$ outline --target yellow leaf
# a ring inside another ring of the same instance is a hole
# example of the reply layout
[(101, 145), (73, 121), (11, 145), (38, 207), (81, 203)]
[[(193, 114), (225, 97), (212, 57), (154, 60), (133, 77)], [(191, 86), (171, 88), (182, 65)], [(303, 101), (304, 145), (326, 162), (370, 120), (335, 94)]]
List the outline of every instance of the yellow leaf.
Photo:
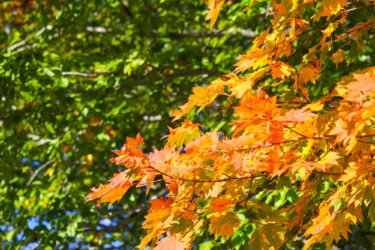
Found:
[(189, 121), (190, 120), (185, 120), (181, 127), (174, 129), (169, 128), (171, 134), (167, 136), (168, 140), (167, 145), (171, 147), (176, 146), (179, 150), (183, 144), (186, 144), (190, 142), (199, 137), (202, 133), (200, 129), (199, 128), (200, 124), (194, 124)]
[(336, 68), (337, 66), (337, 65), (345, 60), (344, 53), (344, 51), (340, 49), (334, 53), (330, 58), (330, 60), (336, 64)]
[(215, 23), (217, 19), (223, 4), (225, 0), (208, 0), (207, 3), (207, 7), (208, 5), (209, 12), (206, 18), (206, 20), (210, 20), (210, 27), (212, 28)]
[(215, 100), (217, 96), (224, 93), (224, 85), (227, 85), (227, 83), (221, 80), (217, 80), (212, 82), (210, 86), (204, 87), (195, 87), (193, 88), (193, 92), (192, 96), (191, 94), (187, 103), (181, 106), (179, 110), (172, 110), (171, 115), (175, 117), (174, 120), (178, 119), (189, 112), (192, 109), (196, 106), (200, 107), (199, 111), (198, 112), (211, 103)]
[(322, 17), (328, 17), (334, 15), (336, 15), (340, 10), (344, 8), (347, 3), (347, 0), (325, 0), (323, 1), (322, 2), (321, 8), (319, 11), (313, 18), (316, 20), (318, 20)]
[(234, 214), (230, 213), (225, 215), (215, 216), (210, 219), (210, 232), (214, 234), (216, 238), (220, 236), (224, 237), (222, 238), (226, 238), (229, 236), (233, 235), (234, 231), (235, 228), (239, 226), (239, 221), (238, 217)]
[(320, 63), (318, 59), (314, 57), (315, 58), (312, 58), (308, 64), (300, 70), (299, 75), (299, 79), (300, 83), (304, 84), (310, 81), (310, 82), (315, 83), (316, 80), (319, 76), (321, 72), (321, 67)]
[(87, 165), (92, 165), (93, 163), (93, 155), (92, 154), (89, 154), (85, 155), (85, 160)]
[(147, 234), (142, 240), (138, 247), (141, 249), (145, 248), (150, 241), (158, 236), (159, 233), (161, 233), (160, 230), (163, 229), (164, 224), (169, 217), (174, 215), (171, 212), (171, 205), (173, 200), (166, 198), (156, 199), (151, 201), (152, 206), (149, 211), (148, 215), (145, 216), (145, 221), (142, 227), (147, 230)]
[(307, 109), (311, 110), (312, 111), (317, 112), (322, 110), (324, 106), (324, 104), (318, 103), (314, 103), (307, 105)]
[(337, 29), (338, 25), (338, 23), (337, 22), (333, 23), (330, 23), (326, 29), (321, 32), (325, 35), (323, 36), (330, 37), (333, 32)]
[(272, 63), (271, 62), (272, 76), (274, 78), (279, 78), (283, 79), (288, 77), (292, 75), (295, 71), (295, 69), (291, 66), (289, 64), (282, 62), (276, 61)]
[(331, 151), (320, 160), (319, 163), (324, 164), (336, 165), (338, 164), (337, 160), (341, 158), (339, 154), (337, 152), (333, 152)]

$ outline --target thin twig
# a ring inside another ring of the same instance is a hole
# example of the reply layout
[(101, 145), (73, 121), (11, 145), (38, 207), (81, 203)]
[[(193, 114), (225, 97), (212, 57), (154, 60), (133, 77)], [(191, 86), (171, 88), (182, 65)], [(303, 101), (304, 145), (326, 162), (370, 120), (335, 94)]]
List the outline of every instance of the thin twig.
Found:
[(96, 73), (92, 73), (76, 72), (62, 72), (61, 75), (64, 76), (75, 76), (82, 77), (93, 78), (98, 76), (100, 74)]
[(155, 168), (150, 165), (151, 166), (147, 166), (150, 168), (161, 174), (173, 179), (176, 179), (181, 181), (196, 182), (224, 182), (236, 180), (253, 179), (259, 177), (259, 175), (252, 175), (240, 177), (236, 177), (230, 176), (227, 178), (220, 179), (214, 180), (215, 179), (211, 180), (193, 179), (188, 179), (180, 177), (176, 177), (161, 171)]
[(41, 171), (48, 166), (54, 162), (55, 161), (51, 160), (49, 161), (48, 161), (39, 167), (38, 168), (31, 177), (27, 183), (27, 185), (30, 185), (32, 182)]
[(343, 173), (337, 172), (326, 172), (314, 170), (313, 173), (323, 175), (340, 175)]
[(42, 28), (38, 31), (36, 32), (34, 36), (30, 36), (23, 40), (14, 44), (7, 49), (8, 52), (11, 52), (17, 49), (22, 46), (23, 46), (34, 37), (37, 37), (41, 35), (47, 30), (51, 30), (52, 28), (52, 26), (50, 25), (48, 25)]

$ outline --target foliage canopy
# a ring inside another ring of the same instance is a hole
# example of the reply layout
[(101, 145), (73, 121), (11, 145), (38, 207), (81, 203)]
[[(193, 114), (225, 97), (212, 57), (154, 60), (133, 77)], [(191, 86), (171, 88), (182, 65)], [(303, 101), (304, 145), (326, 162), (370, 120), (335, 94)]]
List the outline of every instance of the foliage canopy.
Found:
[[(374, 0), (345, 1), (282, 0), (272, 2), (265, 10), (269, 26), (258, 34), (250, 48), (235, 65), (234, 71), (219, 78), (204, 86), (195, 86), (186, 104), (170, 112), (175, 120), (185, 117), (180, 126), (170, 129), (165, 146), (148, 154), (141, 150), (145, 140), (139, 135), (133, 138), (128, 137), (123, 147), (115, 152), (117, 156), (111, 161), (126, 168), (106, 184), (94, 188), (88, 199), (112, 203), (119, 200), (132, 186), (145, 187), (148, 193), (154, 185), (165, 184), (169, 194), (152, 200), (143, 228), (148, 232), (138, 247), (143, 248), (150, 244), (156, 249), (187, 248), (194, 246), (194, 242), (206, 242), (201, 246), (209, 248), (224, 246), (239, 249), (279, 249), (285, 247), (297, 247), (305, 239), (303, 249), (318, 247), (330, 249), (332, 245), (349, 240), (349, 234), (373, 234), (375, 215), (375, 124), (375, 74), (374, 59), (375, 29)], [(214, 24), (225, 1), (208, 0), (209, 12), (207, 18)], [(245, 11), (250, 11), (265, 1), (253, 1)], [(217, 120), (215, 126), (205, 127), (206, 120)], [(365, 242), (369, 248), (374, 247), (374, 241), (367, 238)], [(196, 116), (202, 111), (206, 116), (201, 120)]]
[[(178, 0), (142, 0), (136, 1), (114, 0), (50, 1), (0, 1), (0, 212), (0, 249), (15, 249), (35, 246), (39, 249), (57, 249), (97, 247), (101, 249), (109, 247), (135, 247), (139, 242), (141, 220), (147, 209), (147, 199), (141, 189), (131, 189), (122, 201), (108, 211), (105, 206), (94, 209), (91, 203), (84, 204), (85, 198), (91, 187), (110, 178), (118, 169), (107, 163), (108, 149), (120, 148), (125, 135), (135, 135), (141, 131), (148, 143), (146, 150), (162, 145), (160, 138), (168, 131), (167, 126), (170, 120), (167, 109), (183, 104), (193, 86), (204, 84), (217, 77), (230, 67), (238, 54), (250, 43), (255, 31), (262, 28), (258, 20), (264, 20), (256, 13), (242, 13), (238, 11), (245, 7), (245, 3), (240, 1), (229, 6), (220, 23), (215, 29), (209, 30), (209, 24), (204, 22), (207, 11), (198, 1)], [(152, 189), (150, 195), (158, 195), (162, 190)], [(264, 9), (265, 3), (258, 8)]]

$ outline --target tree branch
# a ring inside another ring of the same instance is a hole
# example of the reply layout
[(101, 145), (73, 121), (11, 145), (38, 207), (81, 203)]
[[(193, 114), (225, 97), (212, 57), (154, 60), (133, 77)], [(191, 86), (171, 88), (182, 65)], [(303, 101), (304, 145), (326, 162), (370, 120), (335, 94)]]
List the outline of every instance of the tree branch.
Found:
[(55, 161), (51, 160), (49, 161), (48, 161), (39, 167), (38, 168), (31, 177), (27, 183), (27, 185), (30, 185), (36, 177), (41, 171)]
[[(180, 33), (170, 33), (166, 35), (170, 37), (171, 38), (177, 39), (188, 38), (196, 38), (215, 37), (219, 37), (227, 35), (236, 36), (240, 35), (241, 36), (248, 38), (253, 38), (257, 37), (255, 32), (251, 30), (241, 29), (237, 29), (231, 28), (233, 29), (223, 30), (214, 29), (210, 31), (202, 30), (203, 31), (192, 30), (186, 30)], [(153, 33), (156, 34), (156, 32)]]
[[(75, 76), (82, 77), (93, 78), (97, 77), (100, 73), (92, 73), (78, 72), (74, 72), (71, 71), (67, 72), (62, 72), (61, 75), (64, 76)], [(108, 73), (110, 72), (106, 72), (104, 73)], [(102, 74), (104, 74), (103, 72)]]
[(196, 182), (202, 183), (203, 182), (224, 182), (236, 180), (253, 179), (262, 176), (266, 176), (264, 175), (252, 175), (240, 177), (231, 176), (225, 175), (228, 177), (226, 178), (214, 180), (215, 179), (211, 180), (194, 179), (190, 179), (179, 177), (173, 176), (164, 172), (161, 171), (151, 166), (147, 166), (160, 174), (164, 175), (172, 179), (176, 179), (181, 181)]
[[(36, 32), (34, 36), (30, 36), (23, 40), (14, 44), (8, 48), (7, 49), (8, 52), (11, 52), (15, 50), (18, 52), (25, 50), (26, 49), (21, 49), (20, 51), (19, 47), (26, 45), (26, 43), (32, 39), (33, 37), (37, 37), (41, 35), (47, 30), (51, 30), (52, 28), (52, 26), (51, 25), (47, 25)], [(31, 46), (32, 48), (36, 46), (28, 45)], [(26, 47), (28, 47), (27, 45)], [(15, 49), (19, 49), (17, 50)]]

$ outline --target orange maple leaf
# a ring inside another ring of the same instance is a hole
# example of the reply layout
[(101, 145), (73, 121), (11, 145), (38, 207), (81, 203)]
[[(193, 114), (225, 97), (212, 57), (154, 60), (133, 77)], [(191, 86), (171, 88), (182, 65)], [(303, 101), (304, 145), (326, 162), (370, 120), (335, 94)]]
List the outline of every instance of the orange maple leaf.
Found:
[(215, 23), (217, 19), (223, 4), (226, 1), (224, 0), (208, 0), (207, 3), (207, 7), (208, 5), (209, 12), (206, 18), (206, 20), (210, 20), (210, 27), (212, 28)]
[(175, 129), (169, 128), (170, 134), (166, 136), (168, 140), (167, 145), (171, 147), (175, 146), (179, 149), (183, 144), (186, 144), (190, 142), (199, 137), (202, 133), (200, 129), (199, 128), (200, 124), (194, 124), (190, 121), (186, 119), (181, 126)]
[(183, 250), (187, 248), (186, 244), (185, 244), (176, 237), (176, 235), (170, 236), (172, 235), (168, 235), (168, 236), (159, 241), (154, 249), (157, 250)]
[(288, 111), (285, 115), (276, 117), (275, 116), (274, 120), (282, 122), (303, 122), (311, 118), (317, 116), (313, 113), (308, 111), (307, 112), (305, 108), (301, 109), (296, 109)]
[(209, 209), (216, 213), (221, 213), (226, 211), (232, 207), (233, 207), (233, 202), (230, 200), (226, 198), (215, 198), (214, 200), (213, 198), (211, 205)]
[(109, 183), (104, 185), (100, 185), (99, 188), (93, 188), (91, 193), (87, 196), (87, 201), (88, 201), (96, 199), (100, 199), (100, 202), (108, 202), (112, 203), (116, 201), (121, 199), (122, 197), (126, 192), (132, 185), (133, 179), (133, 177), (129, 176), (128, 170), (127, 172), (126, 170), (118, 174), (115, 174), (115, 177), (110, 180), (109, 179)]
[(210, 225), (210, 232), (214, 234), (216, 238), (217, 237), (221, 236), (225, 238), (229, 236), (233, 235), (234, 231), (235, 228), (239, 226), (239, 221), (238, 217), (234, 214), (230, 213), (228, 214), (217, 216), (215, 216), (210, 219), (211, 224)]
[(345, 99), (350, 101), (357, 102), (361, 102), (369, 95), (375, 90), (375, 68), (374, 66), (373, 71), (373, 72), (369, 71), (368, 74), (353, 74), (355, 79), (356, 80), (352, 82), (347, 85), (347, 87), (348, 91), (345, 97)]

